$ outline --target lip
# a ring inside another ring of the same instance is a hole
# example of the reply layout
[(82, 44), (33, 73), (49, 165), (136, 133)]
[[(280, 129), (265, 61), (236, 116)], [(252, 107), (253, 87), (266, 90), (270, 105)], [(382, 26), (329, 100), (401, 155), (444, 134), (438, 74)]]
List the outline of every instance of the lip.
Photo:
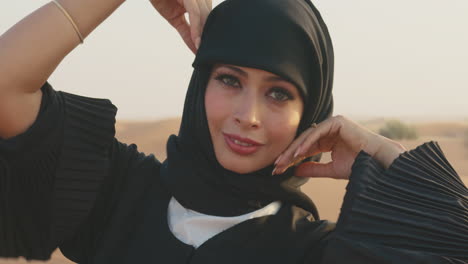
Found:
[[(232, 151), (238, 154), (243, 155), (249, 155), (254, 153), (264, 144), (262, 144), (250, 139), (231, 134), (223, 133), (225, 140), (226, 143)], [(251, 144), (251, 146), (242, 146), (235, 143), (234, 144), (234, 140), (237, 140), (246, 143)]]

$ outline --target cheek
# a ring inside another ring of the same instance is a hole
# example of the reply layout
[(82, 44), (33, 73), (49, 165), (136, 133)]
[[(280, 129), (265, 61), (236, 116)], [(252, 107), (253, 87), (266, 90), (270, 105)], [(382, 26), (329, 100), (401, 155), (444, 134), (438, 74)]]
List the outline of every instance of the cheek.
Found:
[(274, 115), (272, 115), (268, 120), (267, 129), (268, 137), (273, 142), (272, 147), (274, 148), (274, 152), (281, 152), (285, 150), (291, 143), (294, 139), (298, 128), (301, 116), (301, 111), (294, 109), (289, 111)]
[(212, 136), (214, 130), (221, 127), (224, 120), (228, 117), (230, 112), (229, 109), (229, 102), (225, 96), (209, 83), (205, 95), (205, 106), (209, 129)]

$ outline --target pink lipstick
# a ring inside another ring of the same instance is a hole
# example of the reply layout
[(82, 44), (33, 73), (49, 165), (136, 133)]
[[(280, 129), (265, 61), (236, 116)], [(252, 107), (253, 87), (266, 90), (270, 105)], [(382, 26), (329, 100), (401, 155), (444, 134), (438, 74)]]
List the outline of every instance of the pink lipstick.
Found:
[(226, 143), (232, 151), (240, 155), (249, 155), (254, 153), (264, 144), (262, 144), (250, 139), (241, 137), (236, 135), (223, 133), (225, 140)]

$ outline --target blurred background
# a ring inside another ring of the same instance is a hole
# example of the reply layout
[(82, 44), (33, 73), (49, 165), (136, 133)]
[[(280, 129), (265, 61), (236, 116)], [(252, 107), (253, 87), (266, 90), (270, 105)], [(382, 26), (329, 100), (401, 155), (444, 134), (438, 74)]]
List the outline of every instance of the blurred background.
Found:
[[(433, 0), (391, 1), (354, 0), (350, 1), (326, 0), (314, 0), (327, 24), (334, 43), (335, 53), (335, 79), (334, 86), (335, 114), (341, 114), (359, 122), (370, 129), (399, 141), (409, 149), (431, 140), (437, 141), (449, 160), (466, 184), (468, 177), (468, 59), (468, 0), (454, 0), (443, 2)], [(124, 142), (137, 144), (142, 151), (155, 154), (162, 161), (165, 157), (165, 144), (168, 136), (178, 130), (186, 90), (191, 74), (194, 55), (187, 49), (175, 30), (155, 12), (148, 1), (127, 1), (77, 48), (62, 63), (49, 80), (55, 89), (92, 97), (109, 98), (118, 108), (117, 137)], [(327, 179), (313, 179), (308, 182), (304, 189), (318, 205), (322, 218), (336, 221), (347, 182)], [(22, 18), (48, 1), (38, 0), (0, 1), (0, 35)], [(71, 263), (56, 250), (50, 263)], [(27, 263), (23, 260), (0, 260), (0, 263)], [(323, 161), (330, 160), (326, 154)], [(222, 1), (213, 1), (215, 5)]]

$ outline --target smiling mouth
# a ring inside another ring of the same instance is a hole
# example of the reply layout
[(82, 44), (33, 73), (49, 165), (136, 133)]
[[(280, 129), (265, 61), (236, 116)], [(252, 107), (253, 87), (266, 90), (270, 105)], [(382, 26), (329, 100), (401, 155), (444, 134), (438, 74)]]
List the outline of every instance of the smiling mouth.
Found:
[(251, 144), (237, 140), (238, 139), (232, 139), (234, 143), (239, 145), (242, 146), (248, 146), (246, 147), (250, 146), (253, 146), (253, 144)]
[(223, 133), (224, 135), (225, 141), (230, 150), (235, 153), (241, 155), (249, 155), (254, 153), (264, 144), (261, 144), (255, 141), (246, 138), (242, 138), (236, 135), (227, 134)]

